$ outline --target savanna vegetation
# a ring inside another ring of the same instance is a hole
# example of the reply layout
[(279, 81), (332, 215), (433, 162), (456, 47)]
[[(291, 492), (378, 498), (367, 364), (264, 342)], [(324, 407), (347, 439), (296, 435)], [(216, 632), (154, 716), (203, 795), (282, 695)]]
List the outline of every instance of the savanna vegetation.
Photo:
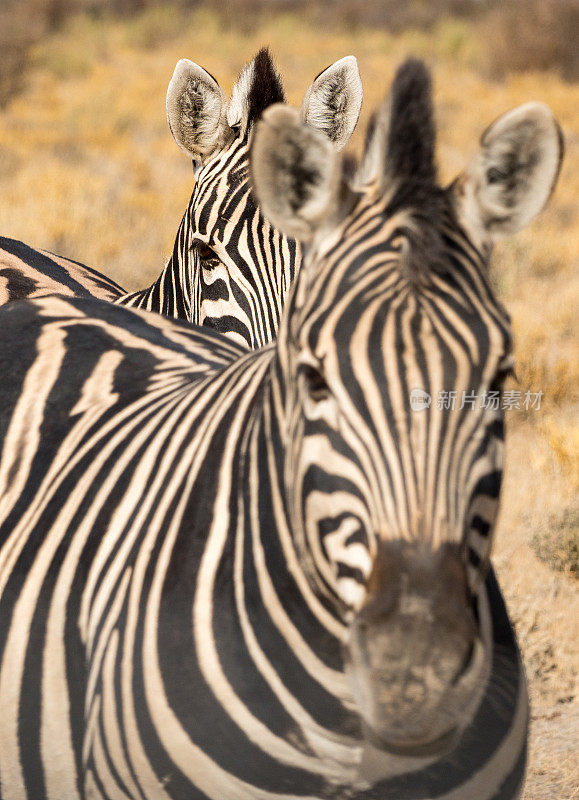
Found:
[[(446, 181), (463, 169), (486, 125), (507, 109), (531, 99), (548, 102), (564, 128), (567, 152), (559, 184), (548, 210), (527, 229), (496, 249), (492, 277), (514, 320), (518, 381), (507, 388), (542, 392), (540, 408), (508, 411), (507, 471), (494, 560), (523, 646), (533, 706), (532, 748), (526, 800), (568, 800), (579, 795), (575, 740), (579, 713), (577, 671), (579, 667), (578, 520), (579, 461), (577, 312), (579, 297), (579, 98), (577, 54), (577, 4), (572, 0), (520, 0), (499, 4), (460, 0), (431, 3), (329, 1), (308, 9), (298, 3), (257, 0), (224, 0), (219, 14), (207, 5), (176, 4), (153, 5), (145, 0), (25, 0), (5, 0), (0, 10), (0, 39), (15, 45), (0, 48), (0, 233), (77, 259), (105, 271), (128, 289), (145, 286), (161, 269), (193, 186), (191, 167), (172, 141), (165, 121), (164, 94), (177, 59), (188, 56), (208, 69), (228, 91), (240, 67), (263, 44), (269, 44), (284, 76), (290, 102), (298, 104), (308, 83), (328, 64), (349, 52), (358, 56), (365, 92), (362, 123), (350, 148), (359, 153), (365, 122), (387, 87), (397, 64), (408, 54), (422, 55), (433, 68), (439, 132), (439, 166)], [(29, 31), (22, 30), (21, 15), (28, 6)]]

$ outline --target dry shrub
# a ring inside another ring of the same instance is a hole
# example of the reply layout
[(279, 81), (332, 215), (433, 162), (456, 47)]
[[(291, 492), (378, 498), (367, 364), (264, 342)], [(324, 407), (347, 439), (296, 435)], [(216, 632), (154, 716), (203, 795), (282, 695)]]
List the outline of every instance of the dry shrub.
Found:
[(548, 529), (537, 532), (532, 539), (532, 546), (538, 558), (546, 563), (553, 569), (563, 572), (571, 577), (579, 578), (579, 509), (571, 507), (562, 510), (560, 514), (551, 518)]
[[(14, 94), (21, 90), (29, 60), (31, 48), (51, 31), (60, 28), (63, 22), (72, 15), (83, 12), (91, 16), (103, 16), (111, 14), (130, 16), (153, 6), (162, 6), (159, 0), (0, 0), (0, 108)], [(195, 6), (194, 0), (173, 0), (168, 5), (173, 8)]]
[(479, 32), (482, 40), (486, 42), (486, 69), (489, 75), (496, 78), (504, 77), (508, 72), (555, 69), (559, 70), (564, 78), (571, 80), (579, 79), (579, 3), (575, 0), (512, 0), (493, 7), (480, 23)]
[(20, 79), (25, 66), (28, 49), (43, 33), (44, 25), (38, 8), (31, 8), (32, 3), (21, 2), (17, 0), (10, 1), (0, 8), (0, 103), (4, 102), (10, 95), (20, 87), (21, 83)]
[(298, 17), (316, 29), (367, 33), (372, 29), (383, 29), (397, 36), (408, 29), (442, 41), (444, 55), (463, 55), (470, 64), (482, 63), (483, 69), (494, 77), (501, 77), (510, 71), (558, 68), (565, 78), (573, 79), (579, 77), (579, 3), (575, 0), (384, 0), (321, 0), (316, 4), (303, 0), (221, 0), (218, 5), (210, 0), (58, 0), (0, 0), (0, 106), (12, 94), (21, 89), (32, 47), (52, 29), (57, 28), (72, 15), (82, 13), (88, 18), (109, 18), (112, 14), (132, 19), (135, 43), (150, 46), (166, 39), (179, 25), (180, 15), (202, 5), (218, 19), (221, 30), (249, 36), (256, 28), (277, 16)]
[(314, 4), (306, 0), (229, 0), (221, 0), (218, 7), (210, 0), (204, 0), (204, 5), (220, 15), (224, 28), (234, 28), (245, 33), (250, 31), (265, 18), (281, 12), (298, 13), (316, 26), (323, 25), (325, 29), (358, 31), (372, 29), (383, 29), (395, 34), (410, 30), (432, 31), (442, 22), (459, 20), (468, 25), (481, 50), (480, 64), (485, 72), (492, 77), (503, 77), (511, 71), (558, 69), (565, 78), (573, 80), (579, 77), (579, 3), (575, 0), (462, 0), (323, 0)]
[(412, 28), (428, 30), (445, 17), (474, 16), (478, 11), (478, 5), (469, 0), (413, 0), (406, 2), (399, 0), (328, 0), (325, 4), (332, 13), (336, 21), (343, 25), (367, 27), (379, 26), (395, 33)]

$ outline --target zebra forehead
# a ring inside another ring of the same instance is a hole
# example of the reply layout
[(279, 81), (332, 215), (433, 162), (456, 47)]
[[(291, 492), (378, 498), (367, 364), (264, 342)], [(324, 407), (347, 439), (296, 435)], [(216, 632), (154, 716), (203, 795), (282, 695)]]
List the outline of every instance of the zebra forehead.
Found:
[[(512, 347), (510, 318), (491, 289), (485, 268), (473, 252), (467, 251), (465, 242), (459, 232), (442, 226), (437, 243), (439, 264), (436, 270), (429, 271), (426, 279), (418, 279), (409, 272), (409, 250), (416, 246), (420, 232), (416, 235), (407, 227), (413, 224), (412, 216), (401, 215), (405, 229), (391, 228), (388, 234), (376, 229), (372, 237), (362, 234), (358, 243), (342, 234), (332, 253), (327, 253), (312, 284), (297, 298), (298, 310), (292, 329), (298, 348), (310, 351), (319, 357), (337, 347), (342, 359), (349, 360), (355, 339), (376, 354), (382, 352), (386, 338), (397, 351), (417, 348), (421, 352), (429, 352), (432, 347), (447, 360), (453, 361), (452, 353), (467, 357), (473, 369), (483, 366), (486, 358), (496, 359), (508, 354)], [(447, 344), (440, 328), (441, 320), (453, 330), (452, 347)], [(419, 245), (426, 248), (429, 238), (424, 238)], [(425, 259), (432, 259), (432, 253), (424, 252)]]

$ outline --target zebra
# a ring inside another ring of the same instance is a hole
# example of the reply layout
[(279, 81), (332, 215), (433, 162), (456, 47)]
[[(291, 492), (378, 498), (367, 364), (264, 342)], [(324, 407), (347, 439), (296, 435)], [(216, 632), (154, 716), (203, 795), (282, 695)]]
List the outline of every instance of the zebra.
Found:
[[(178, 147), (193, 161), (195, 177), (193, 193), (176, 235), (173, 252), (158, 278), (148, 288), (128, 293), (108, 279), (82, 265), (37, 252), (14, 240), (0, 240), (0, 264), (6, 264), (7, 292), (4, 301), (53, 293), (98, 297), (123, 305), (142, 308), (210, 327), (256, 348), (274, 339), (284, 301), (300, 263), (300, 246), (274, 229), (261, 215), (247, 181), (247, 149), (254, 125), (267, 105), (285, 100), (282, 80), (267, 48), (262, 48), (242, 70), (228, 103), (220, 85), (206, 70), (186, 58), (177, 64), (167, 92), (167, 120)], [(359, 117), (363, 94), (356, 57), (345, 56), (321, 72), (307, 89), (300, 112), (305, 124), (323, 133), (339, 150), (349, 141)], [(88, 274), (91, 282), (82, 279)]]
[[(247, 177), (248, 146), (255, 122), (269, 105), (285, 100), (282, 81), (267, 48), (262, 48), (251, 62), (243, 68), (228, 103), (219, 84), (207, 71), (185, 58), (178, 62), (167, 92), (167, 117), (172, 134), (179, 148), (192, 160), (196, 179), (193, 193), (176, 238), (174, 250), (163, 272), (150, 287), (119, 299), (118, 303), (156, 311), (210, 327), (255, 348), (266, 344), (275, 338), (286, 295), (299, 266), (300, 254), (296, 243), (279, 234), (262, 216), (252, 195)], [(300, 113), (307, 126), (323, 133), (340, 150), (350, 139), (359, 118), (363, 94), (357, 62), (354, 56), (346, 56), (321, 72), (306, 91)]]
[(113, 302), (126, 294), (125, 290), (115, 281), (100, 272), (77, 261), (34, 248), (24, 242), (6, 237), (0, 237), (0, 305), (19, 299), (32, 299), (52, 294), (61, 294), (66, 296), (93, 297)]
[(433, 403), (411, 413), (406, 400), (411, 387), (432, 394), (442, 387), (483, 392), (499, 386), (512, 366), (510, 319), (488, 283), (491, 242), (521, 228), (544, 206), (557, 179), (562, 155), (561, 132), (548, 107), (531, 102), (501, 116), (482, 136), (479, 152), (460, 178), (443, 190), (436, 182), (430, 76), (422, 62), (410, 59), (399, 68), (388, 99), (379, 110), (360, 166), (353, 175), (325, 137), (302, 123), (299, 113), (277, 103), (266, 111), (253, 137), (249, 165), (260, 206), (276, 226), (305, 244), (305, 257), (285, 304), (276, 341), (255, 351), (211, 329), (91, 298), (45, 297), (1, 307), (0, 394), (0, 788), (2, 800), (138, 800), (385, 800), (510, 800), (520, 796), (525, 766), (528, 702), (518, 646), (488, 557), (503, 465), (503, 423), (500, 408), (444, 412)]

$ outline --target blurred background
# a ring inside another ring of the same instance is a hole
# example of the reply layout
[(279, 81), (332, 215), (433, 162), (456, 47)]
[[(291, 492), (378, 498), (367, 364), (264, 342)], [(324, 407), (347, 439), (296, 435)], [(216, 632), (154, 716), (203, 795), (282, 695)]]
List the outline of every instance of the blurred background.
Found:
[(264, 43), (270, 46), (284, 79), (290, 103), (299, 104), (309, 83), (327, 65), (350, 52), (358, 57), (365, 93), (362, 118), (349, 150), (359, 153), (368, 116), (387, 90), (397, 64), (410, 53), (424, 58), (433, 70), (439, 137), (438, 160), (443, 180), (450, 180), (465, 166), (484, 128), (500, 114), (527, 100), (547, 101), (560, 121), (566, 138), (566, 156), (559, 184), (547, 210), (527, 229), (496, 249), (491, 278), (514, 320), (518, 381), (507, 388), (543, 392), (540, 409), (507, 411), (507, 470), (494, 559), (523, 648), (533, 706), (532, 744), (526, 800), (568, 800), (579, 797), (579, 770), (577, 762), (579, 639), (579, 508), (578, 346), (579, 268), (579, 0), (326, 0), (313, 4), (299, 0), (224, 0), (220, 3), (166, 0), (0, 0), (0, 233), (81, 261), (110, 275), (127, 289), (144, 287), (161, 271), (194, 185), (190, 164), (173, 143), (165, 119), (165, 92), (178, 58), (189, 57), (210, 71), (228, 93), (240, 69)]

